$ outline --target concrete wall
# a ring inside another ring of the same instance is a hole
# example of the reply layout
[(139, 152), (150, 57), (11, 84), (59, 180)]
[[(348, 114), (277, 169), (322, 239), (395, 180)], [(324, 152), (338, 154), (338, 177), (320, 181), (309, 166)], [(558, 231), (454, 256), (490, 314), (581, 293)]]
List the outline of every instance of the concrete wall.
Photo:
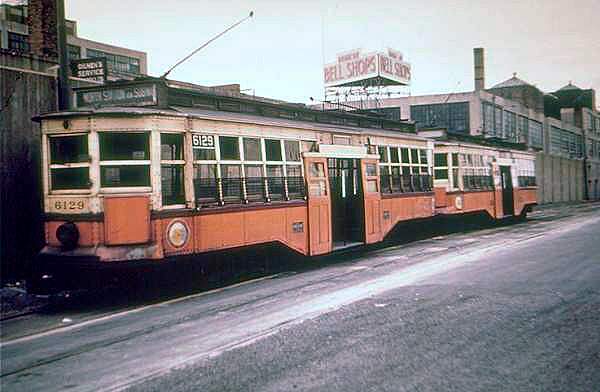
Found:
[(583, 161), (566, 158), (547, 154), (540, 152), (536, 155), (536, 174), (538, 186), (538, 204), (549, 203), (575, 201), (583, 200), (584, 194), (584, 184)]
[(42, 214), (41, 206), (40, 147), (40, 125), (31, 121), (31, 117), (40, 113), (56, 110), (56, 78), (34, 71), (19, 71), (0, 66), (0, 223), (0, 265), (2, 281), (24, 277), (26, 267), (38, 251), (43, 243)]

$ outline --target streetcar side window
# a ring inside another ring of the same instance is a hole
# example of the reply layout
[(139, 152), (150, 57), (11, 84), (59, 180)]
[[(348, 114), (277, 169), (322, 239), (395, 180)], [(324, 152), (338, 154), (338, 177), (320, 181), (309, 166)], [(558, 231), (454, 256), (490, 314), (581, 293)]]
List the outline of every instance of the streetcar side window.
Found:
[(281, 144), (280, 140), (269, 139), (265, 139), (265, 143), (266, 159), (268, 161), (282, 161)]
[(239, 141), (237, 137), (221, 136), (219, 137), (220, 157), (221, 160), (240, 160)]
[(89, 169), (88, 140), (87, 135), (70, 135), (66, 136), (58, 135), (49, 137), (50, 186), (52, 190), (67, 190), (90, 189)]
[(50, 137), (50, 162), (53, 164), (73, 163), (89, 161), (88, 148), (88, 140), (87, 135), (77, 135), (71, 136)]
[(447, 160), (448, 154), (446, 153), (434, 153), (434, 178), (437, 180), (448, 180), (448, 158)]
[(185, 204), (184, 172), (184, 167), (183, 138), (183, 134), (161, 133), (161, 176), (162, 204), (166, 205)]
[(101, 187), (148, 187), (151, 185), (150, 178), (150, 158), (149, 133), (125, 133), (99, 132)]

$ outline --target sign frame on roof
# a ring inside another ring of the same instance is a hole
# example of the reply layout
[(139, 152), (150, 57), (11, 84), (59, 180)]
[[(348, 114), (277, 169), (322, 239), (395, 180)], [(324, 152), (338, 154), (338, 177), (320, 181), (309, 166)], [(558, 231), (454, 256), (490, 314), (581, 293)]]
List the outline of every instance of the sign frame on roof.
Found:
[(373, 52), (362, 54), (360, 48), (340, 53), (337, 56), (336, 62), (324, 65), (323, 74), (325, 87), (339, 87), (365, 84), (390, 85), (410, 85), (411, 75), (411, 64), (403, 60), (402, 52), (388, 48), (387, 53), (383, 52)]

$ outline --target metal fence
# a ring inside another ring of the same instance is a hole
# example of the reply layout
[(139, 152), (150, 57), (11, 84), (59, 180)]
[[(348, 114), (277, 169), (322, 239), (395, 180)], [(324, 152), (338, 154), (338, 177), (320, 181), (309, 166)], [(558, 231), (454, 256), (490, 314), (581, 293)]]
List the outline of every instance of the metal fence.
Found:
[(223, 179), (210, 178), (194, 179), (194, 187), (197, 207), (203, 207), (216, 205), (233, 204), (242, 204), (257, 202), (284, 201), (295, 200), (303, 200), (306, 196), (306, 191), (304, 178), (300, 176), (298, 177), (256, 177), (222, 178)]

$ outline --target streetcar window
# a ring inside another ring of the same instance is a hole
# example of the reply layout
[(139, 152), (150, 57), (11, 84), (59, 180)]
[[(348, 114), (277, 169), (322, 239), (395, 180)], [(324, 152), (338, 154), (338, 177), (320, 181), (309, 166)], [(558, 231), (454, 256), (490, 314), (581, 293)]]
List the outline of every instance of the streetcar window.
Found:
[(150, 160), (149, 149), (149, 133), (125, 133), (99, 132), (100, 150), (100, 160), (108, 161), (127, 160)]
[(222, 165), (220, 166), (221, 170), (221, 177), (224, 178), (240, 178), (241, 174), (240, 165)]
[(294, 141), (286, 140), (285, 142), (284, 140), (285, 153), (286, 161), (300, 161), (300, 148), (299, 143), (298, 141)]
[(78, 167), (76, 168), (51, 168), (51, 182), (53, 190), (78, 189), (86, 189), (90, 187), (89, 178), (89, 167)]
[(161, 133), (161, 160), (168, 160), (172, 161), (177, 160), (183, 160), (183, 134), (177, 134)]
[(89, 169), (88, 140), (87, 135), (70, 135), (68, 136), (53, 136), (49, 138), (50, 186), (52, 190), (81, 189), (86, 189), (90, 188)]
[(150, 165), (125, 165), (121, 166), (117, 165), (107, 165), (105, 166), (101, 166), (101, 187), (122, 187), (145, 186), (150, 186)]
[(394, 163), (399, 163), (398, 147), (390, 147), (390, 154), (391, 162)]
[(162, 204), (165, 205), (181, 204), (185, 203), (184, 177), (183, 170), (183, 165), (161, 165), (161, 176), (162, 198)]
[(247, 161), (262, 161), (262, 155), (260, 139), (254, 138), (243, 138), (244, 148), (244, 159)]
[(219, 136), (220, 158), (222, 160), (240, 160), (239, 142), (238, 137)]
[(287, 177), (302, 177), (301, 166), (299, 165), (292, 165), (294, 166), (287, 165), (286, 167), (286, 171)]
[(434, 163), (436, 168), (439, 167), (447, 167), (448, 165), (447, 154), (445, 153), (437, 153), (435, 154), (434, 155)]
[(268, 165), (267, 168), (267, 177), (283, 177), (283, 166), (279, 165)]
[(420, 156), (420, 163), (423, 164), (427, 165), (428, 162), (427, 157), (427, 151), (423, 149), (422, 148), (419, 152)]
[(411, 158), (412, 164), (417, 164), (419, 163), (418, 150), (414, 149), (411, 149)]
[[(149, 133), (125, 133), (101, 132), (99, 134), (101, 167), (100, 167), (101, 187), (127, 187), (150, 186), (150, 162)], [(123, 161), (136, 161), (125, 164), (121, 163)]]
[(282, 161), (281, 144), (279, 140), (269, 139), (265, 139), (265, 143), (266, 159), (268, 161)]
[(388, 160), (387, 147), (385, 146), (380, 146), (379, 145), (378, 150), (380, 157), (380, 161), (387, 164)]
[(376, 165), (374, 164), (366, 164), (366, 176), (376, 176), (377, 174)]
[(216, 165), (210, 164), (201, 164), (197, 165), (194, 165), (194, 179), (216, 179), (217, 177), (217, 172)]
[(401, 151), (401, 155), (402, 163), (409, 164), (409, 149), (407, 148), (402, 148)]
[(194, 160), (216, 160), (215, 148), (210, 149), (206, 148), (194, 148), (193, 151), (194, 156)]
[(88, 149), (88, 140), (87, 135), (78, 135), (74, 136), (70, 136), (50, 137), (50, 162), (54, 164), (71, 163), (84, 162), (89, 160)]
[(250, 178), (261, 178), (263, 177), (262, 172), (262, 165), (244, 165), (244, 167), (245, 177)]
[(164, 205), (185, 204), (184, 172), (184, 163), (183, 142), (184, 138), (183, 134), (161, 133), (161, 181), (162, 203)]

